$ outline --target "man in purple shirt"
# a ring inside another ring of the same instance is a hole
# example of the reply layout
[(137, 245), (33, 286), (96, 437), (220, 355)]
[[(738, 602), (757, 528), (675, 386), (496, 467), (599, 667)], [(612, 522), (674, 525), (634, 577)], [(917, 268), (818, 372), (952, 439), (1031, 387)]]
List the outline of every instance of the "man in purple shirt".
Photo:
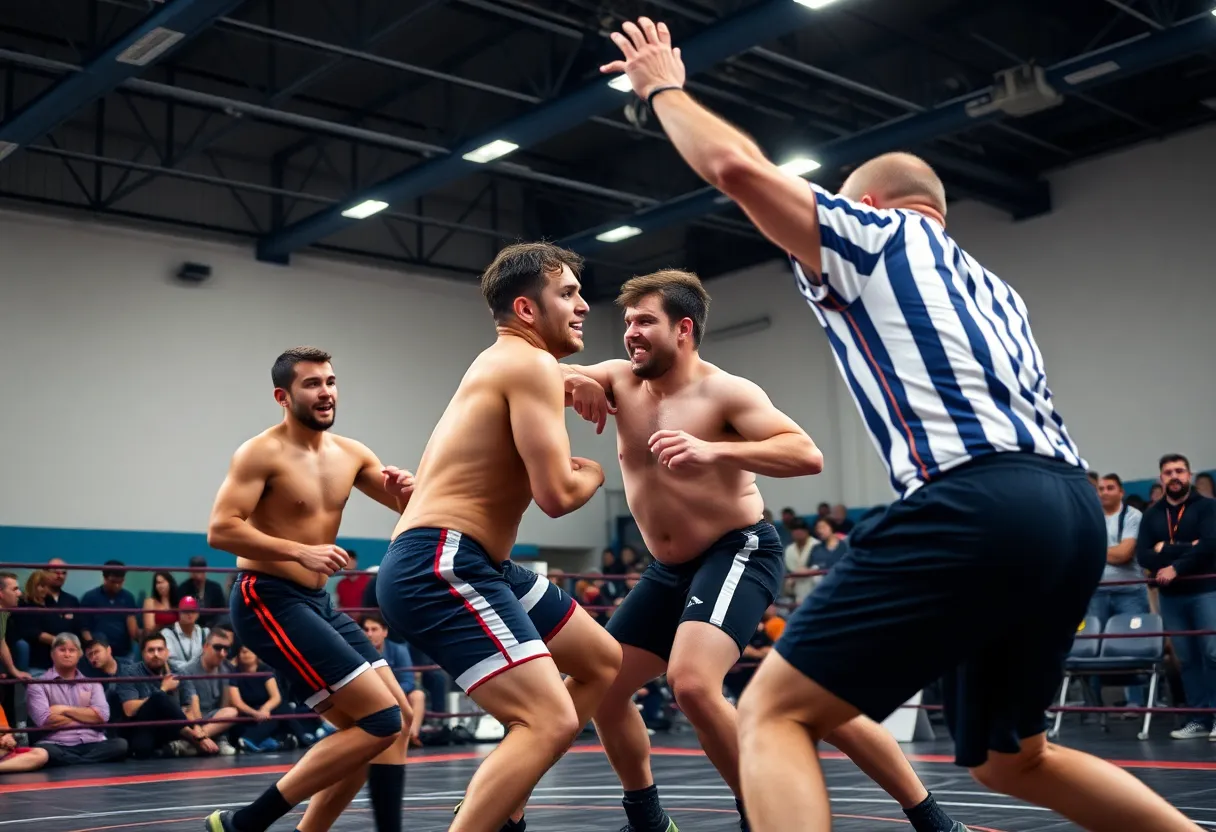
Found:
[(36, 726), (60, 729), (45, 735), (35, 746), (48, 752), (49, 766), (100, 763), (124, 759), (129, 751), (125, 739), (107, 739), (103, 731), (96, 727), (108, 722), (110, 711), (101, 683), (65, 684), (63, 680), (87, 678), (77, 668), (82, 652), (78, 637), (71, 633), (60, 633), (53, 641), (51, 653), (54, 667), (38, 678), (45, 683), (28, 685), (27, 706)]

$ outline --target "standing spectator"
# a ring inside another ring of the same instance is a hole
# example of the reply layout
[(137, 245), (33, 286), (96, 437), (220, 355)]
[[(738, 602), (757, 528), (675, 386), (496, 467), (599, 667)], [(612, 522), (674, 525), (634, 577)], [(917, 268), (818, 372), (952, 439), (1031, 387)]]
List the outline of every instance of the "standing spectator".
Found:
[[(116, 658), (123, 659), (128, 658), (139, 636), (135, 613), (124, 615), (113, 613), (83, 614), (81, 624), (83, 641), (87, 642), (99, 636), (105, 637)], [(103, 565), (110, 568), (102, 570), (102, 585), (86, 592), (80, 602), (84, 608), (138, 609), (134, 596), (124, 588), (125, 574), (124, 564), (117, 560), (109, 560)]]
[[(223, 589), (218, 583), (207, 578), (207, 559), (202, 556), (192, 556), (189, 561), (190, 571), (188, 579), (180, 585), (175, 602), (180, 606), (181, 599), (192, 595), (196, 600), (199, 609), (219, 609), (226, 608), (226, 596)], [(199, 623), (208, 628), (214, 626), (223, 613), (200, 613)]]
[[(796, 517), (791, 526), (791, 542), (784, 550), (784, 561), (787, 574), (810, 569), (811, 565), (810, 557), (815, 544), (811, 537), (810, 531), (805, 521)], [(800, 604), (810, 593), (817, 582), (814, 577), (788, 577), (788, 590), (795, 602)]]
[[(48, 608), (54, 608), (59, 607), (73, 609), (81, 606), (79, 598), (63, 589), (67, 576), (67, 570), (62, 568), (66, 561), (60, 558), (53, 558), (48, 561), (48, 570), (50, 574), (49, 589), (45, 603)], [(52, 627), (54, 633), (70, 632), (79, 636), (81, 632), (80, 621), (75, 613), (59, 613)]]
[(162, 632), (168, 648), (169, 658), (172, 663), (184, 663), (191, 662), (203, 652), (203, 645), (208, 633), (208, 629), (199, 625), (198, 603), (195, 597), (187, 595), (181, 598), (179, 611), (177, 615), (178, 621), (170, 627), (166, 627)]
[[(168, 665), (168, 653), (164, 637), (158, 633), (145, 636), (141, 643), (142, 662), (130, 669), (130, 676), (146, 677), (144, 681), (118, 683), (117, 692), (125, 717), (132, 721), (187, 720), (184, 710), (196, 696), (192, 682), (179, 680), (173, 676)], [(139, 726), (128, 729), (128, 740), (132, 755), (140, 760), (153, 756), (195, 756), (200, 750), (205, 754), (217, 754), (219, 750), (215, 742), (203, 733), (201, 726)]]
[[(1154, 576), (1159, 587), (1159, 602), (1166, 629), (1171, 631), (1216, 630), (1216, 578), (1185, 579), (1189, 576), (1216, 573), (1216, 501), (1202, 497), (1192, 489), (1189, 461), (1181, 454), (1169, 454), (1161, 458), (1159, 468), (1165, 496), (1144, 513), (1137, 545), (1137, 562)], [(1188, 705), (1195, 708), (1216, 708), (1216, 636), (1174, 636), (1171, 641), (1180, 664)], [(1170, 733), (1175, 740), (1207, 736), (1216, 741), (1211, 714), (1192, 717), (1185, 726)]]
[(32, 675), (16, 667), (8, 642), (8, 635), (7, 630), (10, 619), (9, 610), (18, 607), (22, 595), (17, 576), (10, 572), (0, 572), (0, 670), (5, 676), (27, 680), (32, 679)]
[(172, 575), (164, 571), (158, 571), (154, 575), (151, 594), (143, 601), (143, 633), (153, 633), (174, 625), (178, 619), (175, 609), (175, 600), (177, 596), (177, 584)]
[(57, 615), (46, 607), (46, 599), (49, 592), (50, 573), (42, 570), (35, 570), (28, 576), (25, 587), (24, 596), (18, 605), (26, 611), (18, 614), (18, 620), (20, 636), (28, 645), (28, 667), (36, 676), (52, 667), (51, 648), (56, 636), (49, 630)]
[(104, 763), (125, 758), (129, 749), (124, 739), (108, 739), (101, 729), (94, 727), (110, 720), (110, 709), (103, 687), (99, 683), (61, 684), (59, 680), (71, 680), (87, 678), (77, 669), (82, 653), (79, 639), (72, 633), (62, 633), (55, 637), (52, 650), (54, 667), (39, 678), (49, 683), (32, 685), (28, 693), (28, 708), (36, 726), (60, 728), (47, 735), (35, 745), (47, 752), (51, 766)]
[(842, 535), (848, 535), (852, 530), (854, 526), (853, 521), (848, 518), (847, 513), (847, 507), (842, 504), (837, 504), (831, 508), (830, 517), (835, 527), (835, 531)]
[(413, 721), (410, 728), (410, 743), (414, 746), (420, 746), (420, 729), (425, 717), (426, 703), (426, 694), (417, 687), (415, 665), (410, 649), (406, 644), (388, 640), (388, 625), (380, 615), (373, 613), (365, 616), (362, 627), (373, 646), (384, 658), (406, 696), (413, 710)]
[[(359, 574), (357, 575), (345, 575), (337, 582), (335, 590), (339, 609), (345, 610), (362, 606), (363, 597), (366, 588), (371, 579), (371, 574)], [(358, 569), (357, 555), (354, 550), (346, 550), (349, 559), (345, 570), (354, 571)], [(347, 613), (358, 622), (362, 620), (362, 614), (356, 613)]]
[[(236, 718), (240, 714), (230, 703), (228, 678), (218, 675), (232, 669), (225, 660), (233, 644), (233, 632), (218, 625), (207, 635), (204, 648), (200, 654), (188, 663), (172, 666), (181, 676), (206, 676), (210, 678), (192, 680), (196, 694), (185, 710), (189, 719), (226, 720)], [(231, 756), (237, 752), (225, 735), (232, 723), (212, 722), (202, 726), (203, 733), (215, 740), (221, 756)]]
[[(0, 733), (0, 774), (14, 773), (35, 771), (41, 769), (48, 762), (48, 754), (44, 749), (23, 747), (18, 746), (15, 733)], [(0, 707), (0, 728), (9, 729), (10, 727), (5, 708)]]
[(1202, 496), (1208, 498), (1216, 498), (1216, 483), (1211, 474), (1205, 473), (1201, 473), (1195, 477), (1194, 484), (1195, 491)]

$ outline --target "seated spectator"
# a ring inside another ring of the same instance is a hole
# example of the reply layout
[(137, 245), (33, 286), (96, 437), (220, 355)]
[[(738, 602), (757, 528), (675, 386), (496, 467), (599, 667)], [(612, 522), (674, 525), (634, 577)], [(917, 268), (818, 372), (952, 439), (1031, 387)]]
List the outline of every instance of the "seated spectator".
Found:
[(812, 529), (812, 535), (816, 540), (816, 544), (811, 554), (811, 564), (814, 569), (830, 570), (836, 563), (849, 552), (849, 542), (840, 536), (833, 520), (829, 518), (818, 518)]
[(27, 578), (24, 594), (18, 606), (28, 611), (18, 614), (17, 619), (20, 636), (28, 645), (28, 669), (37, 676), (52, 667), (51, 648), (56, 636), (49, 628), (58, 615), (46, 607), (46, 599), (49, 594), (51, 575), (48, 571), (34, 570)]
[[(17, 667), (8, 642), (10, 614), (7, 610), (18, 607), (21, 596), (21, 592), (17, 576), (10, 572), (0, 572), (0, 673), (12, 678), (31, 679), (32, 675), (22, 670)], [(12, 630), (16, 630), (15, 623)]]
[(410, 745), (420, 746), (420, 730), (425, 717), (426, 703), (426, 695), (416, 685), (416, 670), (403, 668), (413, 668), (415, 664), (407, 644), (388, 641), (388, 626), (381, 616), (373, 613), (365, 616), (362, 627), (373, 646), (384, 658), (406, 696), (414, 715), (410, 730)]
[(1194, 480), (1194, 489), (1200, 496), (1208, 498), (1216, 498), (1216, 483), (1211, 474), (1205, 473), (1199, 473)]
[[(135, 613), (138, 608), (134, 596), (124, 588), (125, 578), (125, 568), (109, 568), (102, 571), (102, 585), (86, 592), (80, 602), (84, 608), (100, 608), (129, 609), (133, 611), (129, 616), (116, 613), (100, 614), (83, 614), (81, 623), (82, 641), (87, 642), (104, 635), (116, 659), (136, 658), (131, 655), (139, 636)], [(109, 560), (103, 565), (107, 567), (123, 567), (123, 562), (116, 560)]]
[[(66, 563), (62, 558), (53, 558), (48, 561), (48, 567), (46, 571), (50, 574), (48, 594), (44, 602), (48, 609), (61, 608), (78, 608), (82, 605), (77, 597), (63, 589), (67, 576), (67, 570), (61, 567)], [(81, 633), (80, 620), (75, 613), (56, 613), (54, 622), (50, 624), (53, 633), (71, 632), (79, 637)]]
[(42, 680), (57, 683), (31, 685), (27, 694), (27, 705), (34, 723), (40, 727), (51, 727), (60, 729), (43, 736), (36, 746), (46, 751), (50, 766), (96, 764), (125, 759), (128, 752), (127, 742), (122, 739), (108, 739), (100, 727), (110, 719), (110, 708), (102, 687), (99, 683), (76, 684), (60, 684), (60, 680), (85, 679), (78, 667), (82, 652), (79, 640), (73, 633), (62, 633), (55, 638), (52, 649), (53, 668), (41, 676)]
[[(206, 558), (202, 556), (192, 556), (189, 561), (190, 571), (188, 579), (179, 586), (177, 595), (174, 600), (178, 607), (186, 596), (194, 597), (197, 603), (197, 608), (206, 609), (219, 609), (227, 607), (225, 592), (217, 582), (208, 579), (206, 570), (207, 564)], [(199, 622), (202, 626), (210, 628), (216, 624), (223, 613), (200, 613)]]
[[(120, 721), (123, 713), (122, 702), (118, 697), (118, 683), (106, 680), (116, 677), (132, 676), (132, 668), (131, 663), (115, 659), (108, 641), (102, 635), (94, 639), (84, 643), (84, 649), (87, 666), (81, 669), (85, 676), (98, 679), (103, 686), (109, 707), (112, 722), (116, 723)], [(117, 736), (117, 731), (112, 727), (107, 729), (107, 733), (112, 736)]]
[[(187, 718), (184, 710), (197, 695), (191, 681), (178, 679), (170, 672), (167, 648), (163, 634), (151, 634), (144, 637), (141, 643), (142, 662), (131, 668), (131, 676), (145, 677), (144, 681), (118, 683), (117, 695), (122, 704), (123, 715), (129, 720), (137, 722), (171, 720), (184, 722)], [(153, 756), (194, 756), (200, 752), (209, 755), (219, 754), (218, 745), (204, 733), (201, 726), (164, 725), (160, 726), (135, 726), (125, 729), (132, 755), (141, 760)]]
[[(14, 733), (0, 733), (0, 774), (36, 771), (46, 765), (49, 759), (47, 751), (41, 748), (19, 747)], [(0, 728), (6, 729), (10, 728), (7, 716), (4, 709), (0, 706)]]
[(1149, 507), (1160, 501), (1164, 493), (1163, 486), (1159, 483), (1153, 483), (1150, 488), (1149, 497)]
[(642, 567), (641, 561), (636, 550), (632, 547), (627, 545), (621, 548), (620, 555), (620, 562), (623, 568), (623, 572), (628, 573), (639, 571)]
[[(372, 576), (367, 573), (357, 575), (345, 575), (336, 583), (335, 592), (338, 608), (344, 610), (361, 607), (364, 593)], [(353, 550), (346, 550), (349, 560), (345, 570), (354, 571), (358, 569), (357, 553)], [(362, 620), (363, 613), (347, 613), (358, 622)]]
[(831, 508), (830, 517), (838, 534), (847, 536), (852, 530), (855, 524), (847, 517), (847, 507), (842, 504), (837, 504)]
[[(790, 527), (792, 540), (785, 549), (784, 560), (787, 574), (811, 569), (811, 554), (816, 544), (805, 521), (797, 517)], [(800, 603), (810, 594), (817, 582), (815, 577), (792, 577), (788, 579), (787, 592), (796, 603)]]
[(830, 504), (826, 502), (822, 502), (817, 505), (816, 519), (826, 518), (830, 518), (832, 509)]
[(143, 631), (149, 634), (172, 626), (178, 621), (174, 605), (177, 588), (176, 581), (170, 573), (158, 570), (154, 575), (151, 595), (143, 601)]
[[(294, 748), (310, 746), (321, 738), (306, 729), (301, 721), (296, 719), (271, 720), (272, 715), (280, 716), (296, 712), (294, 707), (284, 704), (277, 679), (273, 676), (259, 678), (239, 677), (229, 678), (229, 695), (231, 704), (241, 715), (254, 718), (257, 722), (252, 725), (243, 722), (231, 729), (243, 750), (254, 753), (279, 751), (282, 747)], [(256, 654), (243, 644), (237, 654), (236, 670), (245, 673), (269, 673), (271, 668), (259, 660)], [(312, 713), (302, 706), (300, 712)]]
[(207, 628), (199, 626), (198, 601), (192, 596), (183, 596), (180, 601), (177, 622), (161, 631), (168, 646), (170, 663), (184, 663), (193, 661), (202, 653), (204, 641), (208, 632)]
[(781, 542), (783, 546), (788, 546), (791, 542), (793, 538), (792, 532), (797, 522), (803, 522), (792, 507), (786, 507), (782, 509), (780, 523), (776, 524), (776, 528)]
[[(207, 636), (202, 652), (190, 662), (178, 665), (171, 662), (171, 667), (181, 676), (210, 676), (214, 678), (192, 680), (196, 694), (184, 710), (189, 719), (227, 720), (236, 718), (240, 713), (229, 702), (229, 683), (228, 678), (217, 675), (231, 670), (231, 666), (225, 661), (233, 643), (233, 632), (227, 628), (217, 625)], [(216, 741), (221, 756), (230, 756), (237, 753), (225, 734), (233, 723), (211, 722), (201, 726), (204, 734)]]

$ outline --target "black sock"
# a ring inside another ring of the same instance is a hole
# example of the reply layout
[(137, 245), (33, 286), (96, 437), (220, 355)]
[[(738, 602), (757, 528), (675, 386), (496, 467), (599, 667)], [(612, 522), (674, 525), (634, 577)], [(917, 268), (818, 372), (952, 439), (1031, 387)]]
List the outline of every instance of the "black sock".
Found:
[(749, 832), (750, 829), (741, 799), (736, 797), (735, 800), (736, 805), (740, 818), (740, 829), (744, 832)]
[(276, 785), (272, 785), (250, 805), (233, 813), (233, 823), (238, 832), (264, 832), (276, 821), (289, 812), (292, 807), (281, 794)]
[(525, 832), (526, 826), (526, 820), (522, 815), (519, 821), (515, 821), (509, 818), (504, 825), (500, 828), (500, 832)]
[(916, 832), (951, 832), (955, 822), (938, 805), (930, 792), (925, 800), (913, 808), (904, 810), (906, 815)]
[(667, 825), (666, 814), (662, 808), (656, 784), (644, 789), (626, 791), (622, 802), (628, 818), (630, 825), (640, 832), (664, 831)]
[(402, 816), (402, 803), (404, 791), (405, 773), (405, 765), (379, 764), (372, 763), (369, 768), (368, 785), (370, 801), (377, 832), (401, 832)]

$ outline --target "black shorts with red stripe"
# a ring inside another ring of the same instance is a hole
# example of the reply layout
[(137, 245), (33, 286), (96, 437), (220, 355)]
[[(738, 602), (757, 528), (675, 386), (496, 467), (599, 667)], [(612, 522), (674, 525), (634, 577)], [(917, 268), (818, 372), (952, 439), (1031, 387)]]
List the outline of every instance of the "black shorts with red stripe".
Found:
[[(393, 541), (381, 563), (376, 585), (378, 604), (388, 623), (410, 643), (431, 658), (467, 692), (509, 668), (550, 654), (534, 621), (528, 615), (508, 580), (505, 564), (497, 564), (479, 543), (457, 531), (437, 528), (417, 528), (404, 531)], [(537, 581), (527, 582), (528, 571), (512, 563), (511, 574), (525, 595)], [(552, 616), (555, 608), (545, 604), (544, 611)], [(560, 614), (568, 619), (566, 608)]]
[(367, 670), (387, 664), (355, 621), (333, 607), (331, 596), (324, 589), (311, 590), (286, 579), (245, 570), (239, 574), (230, 599), (230, 609), (234, 630), (241, 646), (247, 647), (271, 667), (287, 690), (285, 698), (301, 702), (316, 710), (335, 692)]

